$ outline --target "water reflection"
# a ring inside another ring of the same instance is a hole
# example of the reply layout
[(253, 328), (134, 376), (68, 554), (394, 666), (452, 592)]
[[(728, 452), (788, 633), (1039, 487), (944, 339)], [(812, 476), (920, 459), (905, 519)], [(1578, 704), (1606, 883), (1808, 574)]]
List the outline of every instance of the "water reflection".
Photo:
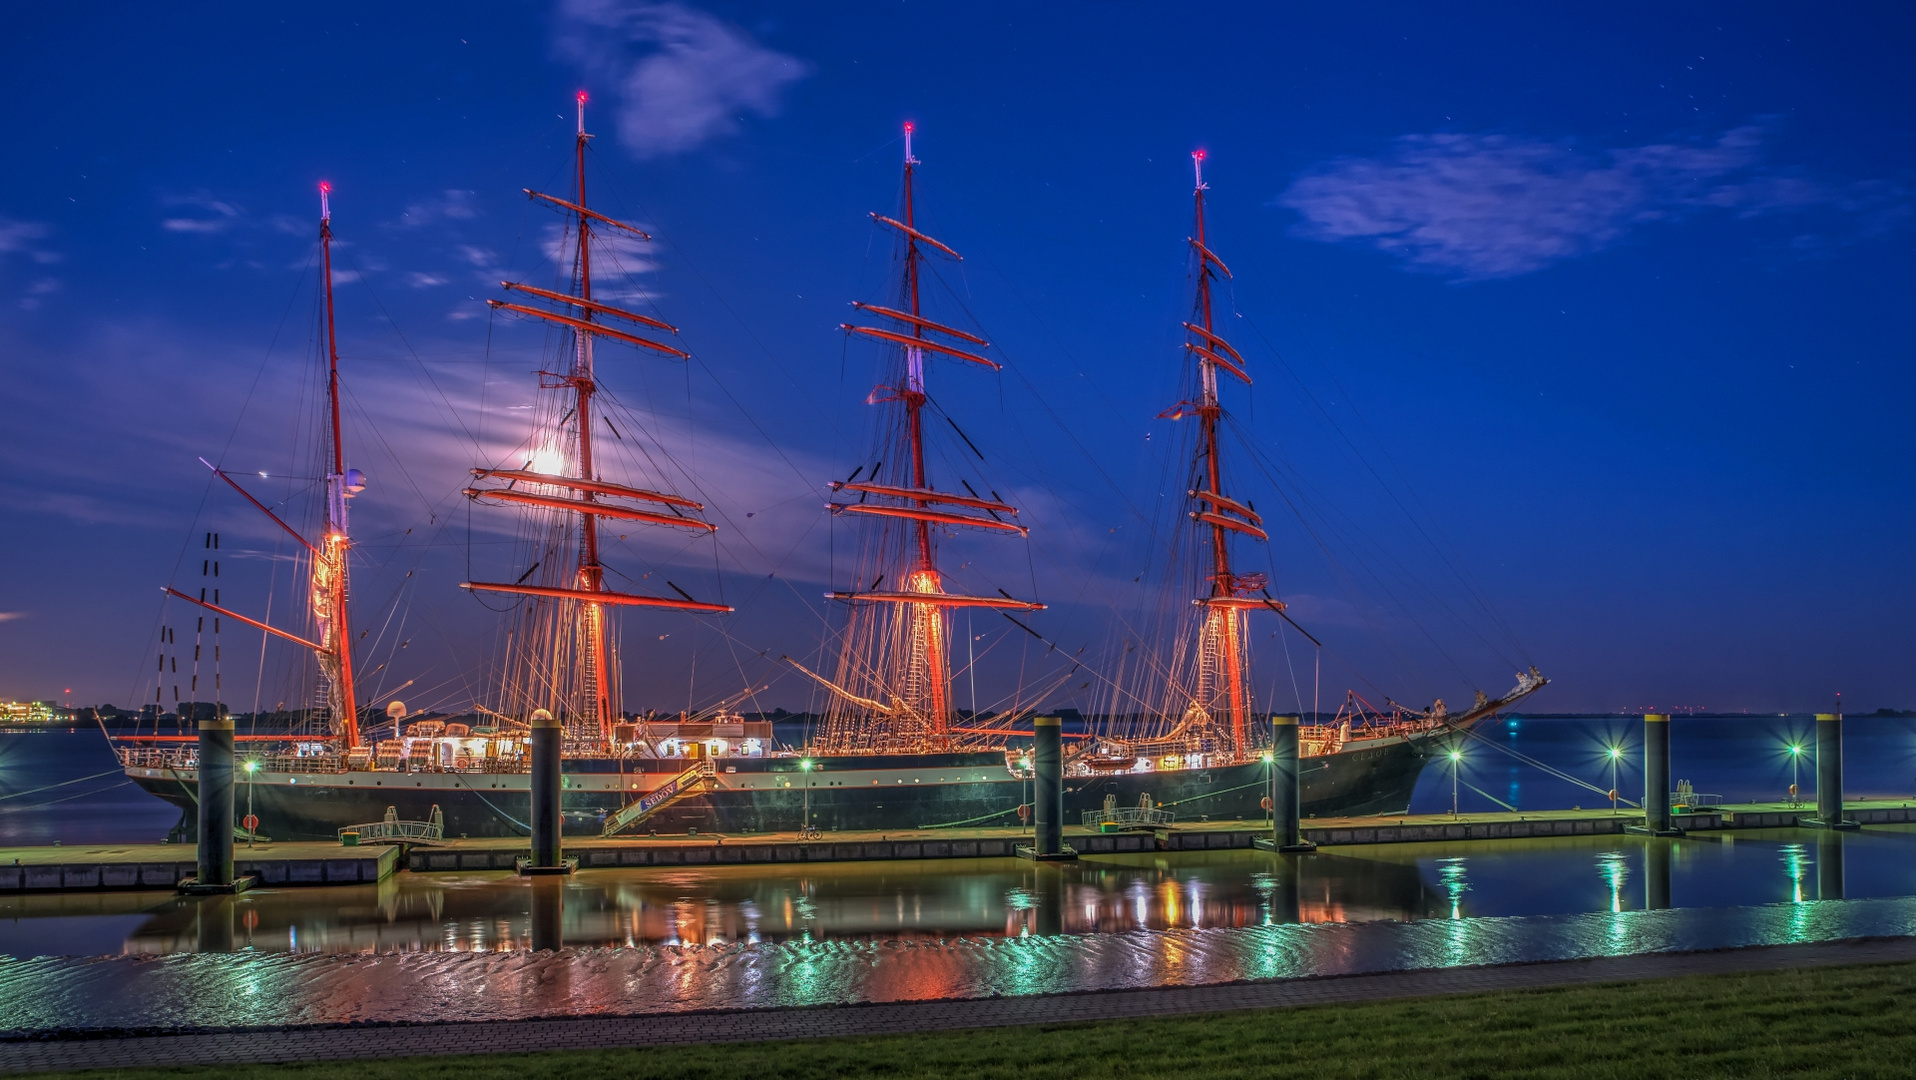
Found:
[(1825, 900), (1844, 899), (1844, 855), (1845, 833), (1837, 830), (1826, 830), (1819, 833), (1817, 843), (1818, 897)]
[(1645, 875), (1645, 894), (1644, 907), (1648, 910), (1663, 910), (1671, 907), (1671, 880), (1676, 848), (1673, 840), (1659, 838), (1645, 838), (1644, 843)]
[(257, 890), (235, 897), (192, 899), (149, 893), (0, 896), (0, 955), (203, 952), (487, 953), (596, 947), (729, 948), (762, 944), (872, 942), (901, 947), (977, 939), (1041, 940), (1053, 937), (1235, 928), (1604, 913), (1916, 894), (1915, 829), (1848, 834), (1777, 830), (1672, 839), (1604, 836), (1501, 843), (1384, 845), (1300, 856), (1251, 851), (1169, 853), (1043, 865), (1015, 860), (585, 871), (567, 879), (523, 879), (500, 873), (399, 875), (379, 885)]

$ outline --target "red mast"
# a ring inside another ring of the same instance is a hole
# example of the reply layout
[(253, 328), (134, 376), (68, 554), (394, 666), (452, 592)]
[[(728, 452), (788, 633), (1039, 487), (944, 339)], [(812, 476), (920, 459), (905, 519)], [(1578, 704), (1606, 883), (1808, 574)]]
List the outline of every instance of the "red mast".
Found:
[[(987, 349), (986, 339), (930, 320), (922, 312), (921, 279), (927, 247), (957, 261), (963, 256), (916, 228), (914, 183), (917, 160), (912, 153), (913, 126), (906, 124), (901, 220), (872, 213), (872, 220), (897, 232), (903, 240), (902, 310), (857, 302), (853, 307), (897, 324), (898, 330), (841, 323), (841, 329), (903, 349), (902, 382), (875, 390), (870, 403), (897, 401), (903, 404), (908, 473), (906, 486), (881, 484), (876, 473), (866, 482), (833, 482), (833, 490), (858, 494), (859, 502), (829, 502), (832, 511), (909, 521), (910, 538), (902, 588), (885, 591), (843, 592), (828, 593), (828, 597), (865, 604), (897, 604), (898, 654), (893, 657), (895, 669), (882, 675), (893, 704), (887, 705), (818, 679), (857, 708), (882, 712), (893, 733), (906, 742), (932, 750), (948, 749), (952, 742), (947, 608), (988, 607), (1017, 610), (1043, 610), (1043, 604), (1006, 598), (945, 594), (932, 539), (932, 526), (973, 527), (1027, 534), (1029, 528), (1004, 520), (1019, 513), (1001, 499), (936, 491), (926, 470), (922, 413), (927, 402), (926, 365), (931, 356), (962, 360), (998, 370), (1002, 365), (939, 337)], [(985, 516), (933, 509), (936, 504), (981, 510)]]
[[(1189, 337), (1184, 348), (1198, 360), (1199, 396), (1191, 410), (1200, 419), (1201, 486), (1186, 493), (1199, 504), (1189, 515), (1208, 536), (1209, 593), (1193, 602), (1206, 608), (1199, 647), (1194, 707), (1212, 721), (1219, 707), (1230, 713), (1229, 735), (1239, 756), (1249, 752), (1249, 708), (1242, 611), (1247, 607), (1284, 606), (1272, 600), (1249, 596), (1265, 587), (1264, 575), (1236, 575), (1230, 561), (1229, 534), (1236, 533), (1264, 541), (1261, 518), (1248, 506), (1223, 494), (1223, 469), (1218, 437), (1222, 408), (1218, 390), (1218, 375), (1221, 370), (1249, 385), (1243, 357), (1217, 334), (1213, 319), (1213, 283), (1218, 274), (1229, 279), (1230, 271), (1209, 247), (1205, 215), (1204, 150), (1193, 151), (1195, 235), (1188, 241), (1199, 259), (1194, 316), (1197, 321), (1183, 324)], [(1174, 418), (1187, 414), (1181, 406), (1170, 414)]]
[[(686, 351), (600, 322), (601, 317), (677, 333), (676, 326), (593, 299), (591, 249), (596, 223), (648, 240), (646, 232), (588, 208), (585, 165), (588, 139), (583, 117), (587, 93), (578, 94), (574, 189), (570, 200), (526, 189), (527, 195), (563, 210), (574, 220), (576, 294), (502, 281), (502, 287), (571, 308), (571, 313), (491, 299), (490, 306), (565, 327), (574, 332), (573, 353), (566, 375), (541, 372), (541, 388), (572, 390), (571, 422), (576, 439), (578, 469), (554, 473), (520, 469), (474, 468), (473, 476), (506, 481), (507, 486), (464, 489), (469, 498), (579, 514), (580, 533), (575, 565), (565, 585), (465, 582), (463, 588), (561, 601), (576, 605), (582, 660), (580, 672), (585, 707), (600, 738), (609, 741), (620, 714), (606, 607), (611, 606), (657, 607), (716, 613), (732, 611), (728, 605), (627, 594), (606, 589), (597, 522), (601, 517), (710, 532), (717, 527), (683, 511), (703, 511), (703, 504), (678, 496), (606, 482), (600, 476), (592, 444), (595, 339), (601, 338), (680, 358), (690, 357)], [(617, 499), (662, 505), (668, 513), (645, 512)]]
[(314, 612), (320, 623), (321, 666), (329, 680), (328, 696), (333, 726), (349, 748), (359, 745), (356, 692), (354, 687), (347, 599), (349, 538), (346, 501), (364, 489), (364, 480), (358, 470), (347, 470), (344, 465), (331, 256), (329, 184), (320, 183), (322, 215), (320, 225), (325, 299), (331, 448), (331, 469), (326, 478), (327, 524), (320, 555), (315, 558), (312, 576)]
[(360, 746), (348, 610), (348, 556), (351, 546), (348, 529), (348, 501), (366, 488), (362, 472), (344, 466), (331, 254), (329, 183), (319, 184), (321, 207), (320, 231), (325, 307), (325, 332), (328, 367), (327, 390), (330, 444), (325, 455), (325, 526), (317, 545), (278, 517), (223, 470), (200, 460), (251, 504), (307, 548), (312, 557), (309, 590), (313, 616), (319, 627), (318, 641), (311, 641), (212, 603), (166, 586), (165, 592), (223, 616), (232, 618), (313, 650), (326, 680), (327, 703), (334, 732), (348, 748)]

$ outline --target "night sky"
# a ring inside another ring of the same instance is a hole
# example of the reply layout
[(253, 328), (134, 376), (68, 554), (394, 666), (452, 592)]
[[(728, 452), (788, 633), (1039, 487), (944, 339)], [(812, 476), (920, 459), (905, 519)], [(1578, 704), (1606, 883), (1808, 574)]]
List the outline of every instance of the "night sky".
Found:
[[(1213, 246), (1235, 271), (1220, 316), (1257, 382), (1232, 389), (1234, 490), (1258, 502), (1274, 536), (1252, 559), (1324, 647), (1322, 700), (1353, 689), (1414, 704), (1507, 689), (1519, 664), (1554, 677), (1532, 710), (1779, 709), (1914, 707), (1911, 456), (1916, 14), (1897, 5), (1491, 5), (700, 3), (564, 0), (560, 3), (17, 7), (0, 42), (8, 153), (0, 178), (0, 350), (6, 523), (0, 539), (0, 697), (152, 701), (157, 627), (193, 621), (159, 586), (198, 589), (205, 532), (221, 532), (223, 602), (282, 622), (297, 603), (283, 542), (196, 460), (220, 462), (296, 517), (309, 487), (315, 407), (317, 182), (332, 183), (347, 444), (372, 483), (354, 507), (363, 697), (456, 709), (482, 697), (501, 620), (456, 583), (510, 573), (508, 534), (459, 495), (471, 465), (505, 462), (524, 434), (547, 333), (486, 311), (502, 277), (551, 285), (554, 215), (519, 192), (568, 186), (574, 93), (589, 91), (594, 205), (655, 231), (606, 286), (680, 325), (692, 362), (602, 350), (601, 379), (713, 502), (718, 543), (635, 535), (609, 552), (621, 588), (663, 592), (662, 579), (740, 608), (720, 621), (646, 612), (622, 616), (628, 707), (702, 704), (777, 677), (758, 703), (805, 709), (816, 695), (774, 663), (781, 653), (817, 658), (854, 534), (823, 511), (825, 484), (867, 461), (877, 353), (838, 332), (851, 300), (887, 301), (893, 246), (866, 215), (895, 210), (904, 122), (916, 123), (924, 228), (967, 258), (939, 264), (934, 313), (988, 334), (1006, 371), (936, 364), (931, 393), (985, 455), (974, 470), (1027, 509), (1030, 543), (969, 534), (944, 542), (960, 585), (1046, 600), (1034, 629), (1099, 664), (1164, 539), (1152, 531), (1182, 467), (1167, 468), (1190, 292), (1191, 150), (1206, 149)], [(220, 697), (242, 711), (296, 694), (302, 658), (228, 626)], [(1311, 705), (1311, 648), (1266, 617), (1252, 635), (1261, 704)], [(981, 706), (1057, 658), (996, 615), (976, 617)], [(946, 427), (936, 462), (968, 453)]]

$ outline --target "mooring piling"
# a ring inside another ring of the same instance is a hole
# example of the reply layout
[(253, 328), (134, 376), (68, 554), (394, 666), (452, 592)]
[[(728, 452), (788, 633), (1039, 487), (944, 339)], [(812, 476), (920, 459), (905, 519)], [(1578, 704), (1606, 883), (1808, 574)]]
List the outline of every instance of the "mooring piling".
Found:
[(1645, 823), (1641, 828), (1631, 827), (1631, 831), (1639, 831), (1658, 836), (1680, 836), (1683, 832), (1674, 826), (1671, 816), (1670, 751), (1670, 719), (1668, 714), (1643, 714), (1644, 760), (1644, 801)]
[(519, 872), (526, 874), (570, 873), (572, 866), (564, 860), (562, 846), (562, 765), (563, 723), (543, 708), (535, 711), (530, 719), (530, 807), (528, 822), (531, 839), (530, 858), (519, 865)]
[(1035, 740), (1031, 760), (1034, 777), (1032, 814), (1035, 834), (1033, 845), (1017, 847), (1019, 856), (1048, 861), (1076, 859), (1076, 852), (1063, 844), (1063, 771), (1061, 718), (1040, 716), (1034, 718)]
[(196, 877), (181, 885), (184, 891), (196, 893), (234, 892), (245, 886), (236, 882), (234, 867), (234, 721), (227, 716), (198, 720), (198, 828)]
[(1857, 828), (1857, 822), (1845, 820), (1844, 812), (1842, 730), (1842, 715), (1833, 713), (1816, 715), (1817, 816), (1814, 822), (1805, 822), (1819, 827), (1838, 829)]
[(1270, 758), (1273, 833), (1267, 846), (1282, 852), (1306, 852), (1315, 850), (1316, 845), (1303, 839), (1301, 832), (1301, 786), (1299, 776), (1298, 731), (1301, 717), (1296, 715), (1274, 715), (1272, 719), (1272, 746)]

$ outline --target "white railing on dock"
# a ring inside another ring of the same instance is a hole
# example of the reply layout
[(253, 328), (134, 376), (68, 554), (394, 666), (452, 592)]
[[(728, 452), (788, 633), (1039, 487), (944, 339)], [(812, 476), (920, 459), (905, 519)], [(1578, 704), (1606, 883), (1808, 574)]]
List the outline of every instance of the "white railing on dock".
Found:
[(444, 840), (444, 819), (440, 808), (436, 803), (431, 809), (429, 821), (401, 820), (397, 818), (396, 807), (389, 806), (382, 821), (346, 827), (338, 830), (342, 839), (350, 832), (356, 834), (359, 843), (400, 842), (432, 843)]
[(1152, 808), (1138, 807), (1107, 807), (1103, 809), (1081, 812), (1081, 822), (1084, 827), (1095, 828), (1110, 824), (1125, 827), (1148, 827), (1168, 825), (1174, 822), (1175, 816), (1173, 812)]

